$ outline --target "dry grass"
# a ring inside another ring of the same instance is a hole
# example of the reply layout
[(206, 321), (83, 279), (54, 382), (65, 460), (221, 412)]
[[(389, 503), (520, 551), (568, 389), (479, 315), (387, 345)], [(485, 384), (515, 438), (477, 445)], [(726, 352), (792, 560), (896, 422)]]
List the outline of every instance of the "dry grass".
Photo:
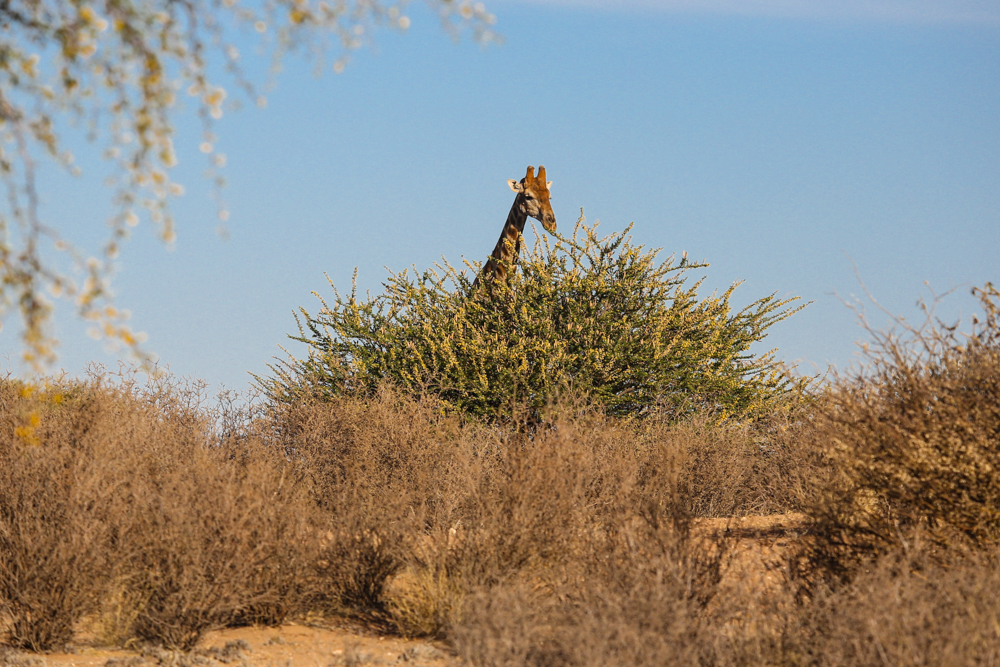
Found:
[(0, 596), (12, 618), (8, 642), (21, 648), (45, 649), (65, 643), (83, 614), (100, 611), (107, 638), (123, 641), (134, 638), (180, 648), (190, 648), (206, 628), (240, 618), (283, 617), (290, 593), (302, 576), (310, 503), (276, 457), (262, 452), (240, 457), (213, 437), (208, 414), (200, 406), (199, 387), (158, 384), (140, 387), (127, 378), (115, 386), (99, 375), (86, 382), (53, 382), (41, 388), (7, 380), (0, 389), (5, 420), (0, 437)]
[[(141, 386), (132, 378), (97, 375), (86, 381), (53, 380), (45, 387), (3, 382), (2, 484), (3, 554), (0, 569), (4, 606), (13, 620), (7, 642), (40, 651), (67, 642), (82, 616), (97, 613), (102, 634), (110, 643), (152, 642), (173, 648), (190, 648), (207, 628), (244, 623), (280, 623), (287, 615), (316, 611), (343, 614), (405, 633), (447, 636), (471, 594), (517, 583), (548, 586), (580, 573), (588, 559), (621, 563), (625, 548), (662, 550), (663, 531), (686, 536), (699, 491), (714, 486), (704, 455), (695, 476), (683, 474), (696, 434), (709, 426), (619, 422), (581, 403), (553, 409), (554, 420), (530, 436), (523, 428), (479, 425), (444, 415), (435, 402), (410, 400), (385, 387), (377, 396), (253, 410), (236, 419), (229, 403), (221, 420), (207, 407), (200, 386), (163, 381)], [(715, 447), (731, 460), (741, 448), (731, 432)]]
[[(432, 399), (415, 400), (384, 386), (375, 396), (275, 405), (207, 402), (199, 385), (96, 375), (85, 381), (52, 380), (45, 386), (0, 380), (0, 595), (8, 645), (38, 651), (65, 644), (87, 616), (109, 643), (189, 649), (209, 627), (275, 623), (309, 613), (338, 614), (382, 632), (442, 638), (467, 663), (477, 665), (717, 665), (990, 664), (1000, 657), (1000, 622), (994, 610), (1000, 587), (997, 545), (1000, 373), (995, 319), (990, 319), (971, 340), (939, 327), (909, 338), (887, 337), (868, 371), (836, 379), (813, 404), (739, 425), (697, 416), (683, 423), (611, 419), (584, 401), (566, 400), (546, 410), (546, 423), (487, 424), (455, 418)], [(736, 531), (697, 529), (698, 519), (803, 511), (803, 535), (764, 563), (767, 576), (745, 574), (746, 536)]]
[(900, 548), (917, 537), (930, 543), (945, 562), (957, 551), (968, 549), (990, 551), (1000, 546), (1000, 319), (1000, 294), (990, 286), (978, 291), (986, 316), (968, 336), (931, 319), (922, 327), (914, 328), (901, 321), (889, 332), (872, 332), (868, 364), (836, 380), (815, 405), (798, 446), (824, 459), (802, 497), (803, 508), (813, 518), (814, 538), (803, 575), (807, 580), (832, 576), (848, 580), (861, 562)]
[(1000, 659), (997, 600), (1000, 593), (1000, 567), (995, 554), (953, 554), (946, 565), (940, 563), (939, 555), (929, 544), (909, 544), (906, 550), (894, 550), (863, 569), (850, 583), (835, 590), (823, 589), (816, 591), (811, 602), (792, 618), (785, 653), (800, 663), (836, 666), (861, 665), (995, 665)]

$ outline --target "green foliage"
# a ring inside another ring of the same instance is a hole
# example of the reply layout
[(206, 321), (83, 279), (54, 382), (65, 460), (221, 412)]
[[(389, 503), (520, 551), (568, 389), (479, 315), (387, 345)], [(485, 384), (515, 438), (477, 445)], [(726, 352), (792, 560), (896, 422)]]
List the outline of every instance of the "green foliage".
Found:
[(314, 315), (301, 308), (300, 335), (291, 337), (310, 346), (308, 358), (273, 365), (274, 378), (259, 381), (274, 399), (285, 401), (305, 394), (325, 396), (371, 391), (386, 381), (413, 391), (437, 393), (450, 407), (475, 416), (504, 415), (513, 404), (529, 405), (536, 413), (563, 390), (587, 393), (613, 415), (635, 415), (657, 407), (676, 417), (707, 408), (721, 418), (753, 416), (803, 388), (803, 382), (790, 379), (771, 353), (751, 354), (750, 346), (764, 338), (769, 327), (803, 308), (771, 294), (734, 313), (729, 301), (737, 285), (699, 301), (700, 281), (686, 285), (687, 272), (707, 266), (669, 257), (660, 263), (657, 253), (632, 244), (628, 229), (602, 238), (580, 218), (572, 238), (537, 238), (509, 284), (486, 282), (474, 290), (469, 274), (445, 263), (425, 272), (391, 274), (383, 294), (360, 301), (354, 288), (346, 299), (338, 293)]

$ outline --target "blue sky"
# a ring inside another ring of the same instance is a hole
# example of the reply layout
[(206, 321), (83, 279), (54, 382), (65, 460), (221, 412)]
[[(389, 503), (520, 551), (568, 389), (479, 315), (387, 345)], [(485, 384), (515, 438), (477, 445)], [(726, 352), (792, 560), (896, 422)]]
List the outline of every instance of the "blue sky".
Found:
[[(553, 183), (553, 205), (561, 230), (570, 230), (581, 207), (609, 233), (634, 222), (635, 241), (706, 262), (706, 294), (742, 278), (737, 306), (773, 292), (814, 302), (806, 310), (775, 327), (766, 345), (808, 373), (849, 365), (864, 334), (841, 299), (861, 292), (852, 265), (884, 308), (915, 320), (920, 296), (956, 288), (940, 311), (948, 319), (972, 314), (971, 287), (1000, 277), (1000, 2), (883, 2), (684, 0), (504, 0), (488, 3), (505, 43), (487, 47), (451, 41), (424, 7), (413, 5), (407, 34), (378, 33), (375, 48), (357, 53), (343, 74), (315, 77), (309, 64), (291, 58), (264, 110), (248, 107), (219, 122), (219, 150), (227, 155), (229, 240), (220, 240), (194, 119), (179, 121), (177, 179), (188, 191), (175, 205), (179, 239), (169, 251), (142, 225), (122, 254), (116, 287), (118, 305), (133, 311), (133, 326), (149, 334), (148, 346), (173, 372), (240, 389), (287, 345), (297, 307), (317, 310), (312, 291), (330, 294), (324, 272), (345, 291), (357, 266), (360, 288), (378, 292), (386, 270), (487, 257), (498, 236), (513, 197), (505, 180), (523, 176), (526, 166), (544, 164)], [(78, 180), (47, 173), (42, 214), (85, 247), (96, 249), (111, 194), (100, 185), (100, 168), (82, 161), (88, 172)], [(116, 360), (63, 308), (57, 320), (61, 367), (76, 374), (91, 360), (112, 365)], [(0, 332), (0, 349), (16, 359), (16, 327)]]

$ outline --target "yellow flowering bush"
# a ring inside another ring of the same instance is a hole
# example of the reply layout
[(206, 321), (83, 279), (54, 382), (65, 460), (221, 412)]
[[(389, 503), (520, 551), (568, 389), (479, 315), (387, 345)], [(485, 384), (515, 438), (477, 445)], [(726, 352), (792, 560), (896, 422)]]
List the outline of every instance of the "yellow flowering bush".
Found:
[(729, 301), (738, 283), (721, 293), (699, 298), (700, 280), (687, 285), (688, 272), (708, 265), (657, 258), (657, 252), (632, 244), (628, 229), (602, 238), (580, 218), (572, 238), (537, 238), (509, 284), (492, 283), (473, 288), (471, 274), (445, 263), (422, 273), (392, 273), (382, 294), (360, 301), (354, 288), (346, 298), (336, 292), (333, 303), (322, 300), (317, 314), (301, 309), (300, 334), (292, 337), (309, 345), (309, 356), (273, 365), (274, 377), (258, 380), (276, 401), (293, 400), (304, 393), (321, 396), (373, 391), (380, 383), (389, 382), (415, 392), (433, 392), (453, 408), (474, 416), (506, 416), (513, 405), (526, 406), (536, 415), (559, 393), (568, 390), (589, 395), (613, 415), (638, 415), (653, 409), (677, 418), (697, 410), (708, 411), (720, 418), (749, 418), (804, 388), (804, 380), (794, 380), (774, 358), (774, 351), (757, 354), (749, 349), (764, 338), (770, 327), (804, 307), (771, 294), (735, 312)]

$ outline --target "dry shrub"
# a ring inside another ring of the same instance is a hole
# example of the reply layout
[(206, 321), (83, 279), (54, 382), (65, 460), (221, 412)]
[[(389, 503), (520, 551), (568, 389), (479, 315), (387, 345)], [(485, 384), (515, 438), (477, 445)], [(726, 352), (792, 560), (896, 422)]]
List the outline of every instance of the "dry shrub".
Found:
[(212, 437), (209, 417), (191, 390), (181, 392), (168, 385), (152, 396), (156, 420), (142, 423), (151, 430), (132, 446), (131, 460), (135, 470), (125, 497), (131, 525), (127, 538), (131, 548), (124, 577), (131, 594), (125, 598), (134, 611), (129, 633), (138, 639), (178, 649), (190, 649), (207, 629), (215, 626), (253, 622), (279, 623), (293, 610), (297, 611), (302, 600), (301, 579), (314, 558), (316, 540), (310, 527), (311, 503), (282, 458), (254, 441), (221, 445)]
[[(691, 519), (680, 478), (686, 452), (678, 441), (662, 437), (669, 426), (618, 422), (588, 407), (568, 402), (549, 409), (552, 421), (529, 436), (517, 429), (477, 432), (475, 464), (465, 468), (470, 486), (445, 521), (434, 521), (435, 530), (415, 549), (394, 609), (404, 632), (430, 632), (449, 637), (462, 656), (474, 664), (600, 664), (629, 663), (642, 654), (625, 650), (632, 640), (611, 640), (648, 626), (653, 606), (659, 616), (645, 641), (669, 644), (692, 630), (695, 615), (714, 595), (725, 550), (698, 542), (691, 535)], [(581, 661), (585, 646), (593, 648), (594, 663)]]
[[(691, 511), (721, 511), (722, 506), (764, 506), (770, 445), (783, 442), (768, 429), (723, 428), (698, 419), (682, 425), (613, 419), (582, 401), (567, 400), (549, 407), (544, 425), (528, 419), (493, 425), (447, 415), (436, 400), (417, 400), (385, 386), (370, 398), (343, 396), (330, 401), (239, 407), (229, 400), (212, 409), (200, 384), (95, 375), (84, 381), (52, 380), (46, 389), (8, 381), (0, 384), (2, 447), (0, 594), (12, 621), (10, 642), (38, 649), (65, 642), (82, 615), (95, 611), (102, 636), (118, 644), (141, 641), (182, 649), (191, 648), (208, 627), (281, 621), (289, 615), (315, 611), (342, 613), (408, 634), (465, 637), (469, 647), (486, 640), (473, 629), (483, 598), (521, 596), (528, 620), (541, 613), (558, 632), (543, 641), (574, 645), (573, 632), (604, 637), (586, 622), (608, 625), (620, 615), (622, 633), (663, 604), (654, 634), (687, 637), (715, 589), (722, 550), (698, 545), (691, 536)], [(597, 621), (573, 620), (586, 608)]]
[[(450, 577), (446, 567), (429, 567), (424, 564), (411, 564), (390, 580), (385, 590), (386, 606), (396, 630), (405, 637), (434, 637), (445, 640), (453, 618), (462, 607), (469, 591), (460, 579)], [(438, 563), (434, 556), (429, 557), (426, 548), (421, 559), (421, 563), (431, 562)], [(445, 553), (446, 548), (433, 552), (437, 554)]]
[[(557, 421), (554, 429), (520, 450), (525, 461), (526, 479), (505, 489), (517, 502), (559, 517), (554, 531), (534, 535), (530, 526), (504, 521), (504, 513), (494, 514), (493, 541), (505, 533), (524, 533), (531, 557), (519, 571), (469, 580), (469, 594), (449, 625), (448, 634), (462, 658), (476, 665), (637, 665), (692, 664), (704, 650), (697, 639), (703, 613), (717, 593), (725, 547), (695, 538), (680, 480), (685, 450), (662, 435), (660, 429), (638, 429), (602, 422), (596, 414)], [(456, 551), (466, 569), (478, 573), (483, 546), (476, 552)], [(563, 465), (553, 465), (551, 459), (560, 459)]]
[(635, 446), (622, 437), (625, 432), (603, 427), (596, 414), (588, 411), (574, 419), (559, 419), (529, 436), (522, 427), (488, 428), (470, 424), (463, 430), (466, 457), (451, 466), (452, 480), (427, 508), (423, 530), (409, 552), (406, 571), (393, 584), (391, 606), (395, 621), (405, 634), (444, 634), (461, 610), (463, 598), (472, 590), (536, 576), (574, 557), (578, 544), (594, 526), (587, 518), (598, 512), (622, 467), (610, 464), (599, 471), (595, 464), (600, 456), (614, 457), (616, 449)]
[(141, 387), (130, 374), (114, 381), (99, 373), (84, 381), (54, 380), (39, 386), (8, 380), (0, 384), (0, 460), (0, 601), (13, 617), (8, 642), (38, 650), (69, 640), (74, 624), (86, 613), (100, 609), (106, 635), (123, 642), (133, 637), (179, 648), (189, 648), (208, 627), (240, 620), (279, 620), (298, 604), (303, 569), (311, 562), (306, 521), (312, 508), (280, 456), (242, 450), (219, 444), (203, 404), (202, 385), (157, 380)]
[[(351, 615), (377, 627), (449, 639), (467, 659), (484, 664), (644, 664), (721, 659), (721, 650), (708, 640), (734, 612), (718, 595), (726, 545), (706, 542), (693, 527), (693, 515), (785, 508), (788, 493), (780, 488), (794, 457), (787, 417), (740, 426), (696, 418), (683, 423), (612, 419), (585, 401), (567, 399), (546, 408), (547, 421), (539, 424), (529, 408), (520, 421), (487, 424), (448, 415), (435, 400), (418, 400), (384, 386), (371, 398), (344, 396), (325, 402), (269, 404), (265, 408), (207, 407), (201, 386), (160, 380), (141, 386), (131, 380), (96, 377), (22, 395), (23, 385), (3, 384), (4, 474), (35, 486), (18, 497), (19, 484), (3, 484), (4, 502), (27, 504), (37, 498), (74, 509), (64, 525), (24, 512), (21, 548), (46, 576), (62, 572), (63, 583), (36, 586), (63, 594), (83, 585), (76, 605), (48, 612), (44, 622), (67, 636), (82, 614), (96, 609), (106, 637), (120, 644), (138, 640), (188, 650), (210, 626), (279, 622), (291, 614), (319, 611)], [(21, 579), (6, 575), (3, 603), (12, 616), (37, 625), (42, 616), (10, 592)], [(60, 540), (73, 546), (74, 559), (47, 561), (35, 554), (58, 556)], [(5, 545), (0, 560), (9, 573), (16, 548)]]
[[(514, 583), (563, 577), (569, 564), (592, 556), (596, 544), (623, 539), (619, 523), (653, 521), (685, 534), (690, 530), (692, 485), (707, 494), (724, 482), (732, 491), (728, 502), (746, 505), (765, 496), (763, 429), (722, 433), (706, 422), (687, 427), (649, 420), (632, 422), (609, 418), (584, 402), (567, 400), (546, 409), (546, 424), (531, 423), (532, 410), (523, 411), (526, 421), (487, 425), (446, 415), (434, 399), (417, 400), (384, 385), (374, 397), (338, 396), (329, 401), (274, 404), (270, 427), (283, 453), (293, 462), (325, 518), (320, 526), (321, 553), (309, 585), (313, 607), (391, 625), (406, 634), (446, 636), (471, 592)], [(715, 450), (743, 462), (756, 456), (764, 464), (738, 477), (732, 474), (733, 463), (712, 463)], [(697, 476), (687, 473), (688, 453), (701, 449)], [(737, 490), (752, 478), (755, 491)], [(704, 447), (706, 442), (722, 443), (713, 450)]]
[(638, 474), (637, 445), (630, 430), (619, 428), (596, 412), (569, 404), (552, 409), (553, 420), (530, 437), (517, 428), (478, 432), (474, 445), (477, 451), (476, 465), (469, 468), (468, 489), (446, 522), (438, 521), (438, 527), (449, 529), (448, 570), (452, 578), (458, 577), (469, 586), (489, 586), (500, 583), (528, 568), (544, 567), (572, 557), (579, 541), (619, 490)]
[(650, 554), (660, 553), (658, 567), (687, 568), (681, 580), (699, 573), (698, 600), (712, 592), (710, 569), (717, 575), (722, 551), (711, 549), (705, 565), (692, 559), (704, 549), (690, 547), (691, 511), (727, 506), (785, 508), (779, 479), (789, 462), (784, 421), (767, 422), (753, 427), (723, 427), (701, 419), (679, 426), (654, 420), (632, 421), (612, 419), (582, 401), (567, 400), (547, 408), (545, 425), (528, 421), (489, 425), (447, 417), (435, 400), (415, 400), (384, 385), (372, 399), (344, 396), (327, 401), (277, 405), (270, 419), (281, 449), (294, 462), (326, 519), (320, 529), (322, 551), (309, 586), (314, 607), (392, 626), (403, 634), (448, 637), (463, 614), (466, 598), (479, 592), (562, 581), (572, 568), (578, 574), (594, 562), (625, 562), (626, 545), (635, 552), (629, 571)]
[(388, 618), (384, 590), (389, 579), (401, 569), (407, 547), (431, 507), (448, 496), (448, 486), (455, 478), (448, 472), (463, 456), (461, 431), (456, 419), (443, 416), (435, 403), (405, 398), (385, 386), (374, 398), (341, 397), (328, 402), (308, 402), (277, 406), (270, 418), (282, 450), (294, 463), (323, 517), (318, 525), (322, 548), (309, 587), (311, 603), (321, 609), (352, 614), (380, 622)]
[(115, 498), (115, 472), (122, 472), (103, 434), (114, 418), (111, 405), (82, 389), (66, 392), (59, 386), (40, 387), (7, 379), (0, 381), (0, 581), (0, 602), (12, 617), (6, 641), (16, 647), (42, 651), (64, 644), (71, 638), (74, 623), (97, 606), (114, 564), (107, 545), (120, 535)]
[(689, 509), (697, 517), (728, 517), (785, 513), (798, 509), (804, 483), (819, 461), (802, 449), (797, 440), (802, 428), (803, 406), (784, 406), (756, 420), (748, 422), (721, 422), (706, 415), (697, 415), (683, 422), (660, 430), (658, 438), (686, 451), (686, 462), (680, 474)]
[(866, 566), (851, 583), (834, 591), (824, 588), (816, 591), (813, 599), (789, 620), (780, 657), (785, 664), (807, 664), (833, 667), (855, 665), (987, 665), (1000, 663), (1000, 620), (996, 602), (1000, 594), (1000, 565), (995, 554), (967, 553), (961, 556), (952, 551), (952, 563), (941, 564), (934, 548), (917, 542), (895, 550)]
[(698, 633), (706, 628), (689, 600), (685, 599), (675, 579), (650, 576), (648, 580), (628, 588), (598, 580), (592, 580), (559, 590), (559, 595), (541, 595), (524, 584), (509, 584), (477, 592), (467, 601), (461, 621), (452, 629), (452, 639), (459, 654), (471, 664), (483, 666), (588, 666), (623, 665), (648, 666), (697, 664), (704, 649)]
[(900, 322), (900, 329), (884, 333), (872, 332), (868, 365), (853, 374), (839, 377), (817, 403), (811, 426), (804, 434), (801, 447), (819, 452), (826, 458), (822, 473), (802, 499), (805, 511), (813, 518), (814, 540), (805, 574), (849, 576), (858, 560), (898, 546), (912, 531), (920, 529), (927, 539), (939, 547), (945, 560), (953, 547), (994, 548), (1000, 537), (1000, 294), (990, 285), (976, 292), (987, 315), (968, 336), (938, 322), (917, 329)]
[(129, 565), (136, 615), (131, 631), (137, 638), (174, 648), (190, 649), (208, 628), (226, 624), (255, 622), (278, 623), (301, 602), (298, 581), (311, 563), (309, 556), (310, 542), (316, 542), (302, 518), (309, 516), (309, 505), (279, 468), (263, 457), (241, 466), (227, 459), (227, 452), (209, 449), (199, 442), (174, 442), (172, 464), (160, 467), (157, 478), (145, 477), (136, 484), (132, 510), (136, 524), (130, 537), (137, 552)]
[(526, 584), (514, 585), (508, 584), (478, 591), (467, 597), (461, 621), (451, 629), (452, 640), (460, 656), (470, 664), (485, 667), (519, 667), (542, 664), (554, 666), (567, 663), (561, 653), (563, 649), (558, 643), (549, 624), (551, 614), (558, 609), (552, 597), (538, 592)]

